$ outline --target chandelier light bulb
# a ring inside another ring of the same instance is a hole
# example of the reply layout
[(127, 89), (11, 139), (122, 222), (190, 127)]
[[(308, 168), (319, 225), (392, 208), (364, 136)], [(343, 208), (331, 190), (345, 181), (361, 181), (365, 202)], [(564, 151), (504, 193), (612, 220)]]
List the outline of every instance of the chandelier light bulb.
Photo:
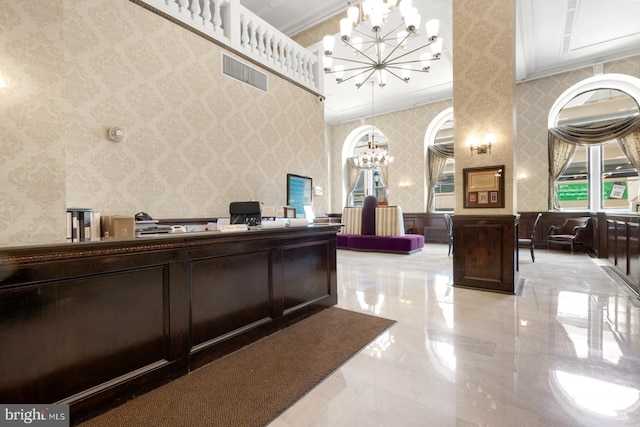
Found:
[(341, 38), (343, 41), (347, 41), (350, 39), (352, 27), (351, 21), (347, 18), (344, 18), (340, 20), (340, 24)]
[(348, 8), (347, 13), (348, 18), (352, 21), (352, 25), (356, 25), (358, 23), (359, 15), (359, 8), (355, 6), (353, 6)]
[(438, 38), (431, 46), (432, 56), (435, 60), (436, 59), (440, 58), (442, 50), (443, 40), (442, 38)]
[(426, 32), (428, 37), (430, 41), (434, 41), (437, 37), (439, 29), (439, 20), (435, 19), (432, 19), (426, 22)]
[(327, 57), (328, 56), (332, 55), (334, 46), (335, 46), (335, 37), (331, 35), (328, 35), (323, 37), (323, 45), (324, 53)]
[(371, 27), (374, 32), (379, 31), (382, 26), (383, 20), (383, 10), (380, 8), (374, 8), (371, 12), (370, 17), (370, 21)]
[(335, 69), (336, 79), (339, 82), (343, 81), (344, 73), (344, 66), (342, 65), (336, 65)]
[(413, 34), (419, 26), (421, 16), (417, 13), (417, 9), (415, 7), (411, 7), (407, 12), (404, 19), (406, 26), (406, 31)]
[(400, 3), (400, 12), (403, 19), (406, 19), (407, 14), (409, 9), (413, 8), (412, 1), (413, 0), (401, 0)]
[(364, 0), (361, 4), (364, 17), (365, 16), (369, 16), (371, 12), (372, 6), (372, 0)]
[(324, 56), (323, 59), (323, 63), (324, 71), (326, 72), (330, 72), (333, 60), (333, 58), (329, 56)]
[(406, 64), (402, 66), (401, 73), (402, 79), (406, 82), (408, 82), (410, 78), (411, 73), (411, 69), (409, 65), (407, 64)]
[(431, 55), (427, 53), (423, 53), (420, 57), (423, 71), (429, 71), (430, 69), (430, 60), (432, 59), (432, 55)]

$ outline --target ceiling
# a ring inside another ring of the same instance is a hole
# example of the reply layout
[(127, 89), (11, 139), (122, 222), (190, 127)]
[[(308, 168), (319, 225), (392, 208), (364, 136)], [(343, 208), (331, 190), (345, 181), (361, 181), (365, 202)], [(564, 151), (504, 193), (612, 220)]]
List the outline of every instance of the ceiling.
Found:
[[(516, 0), (517, 6), (516, 37), (516, 81), (525, 81), (640, 53), (640, 0)], [(338, 85), (332, 75), (325, 76), (324, 84), (325, 106), (325, 120), (330, 123), (338, 123), (435, 101), (450, 98), (452, 91), (452, 0), (413, 0), (413, 5), (418, 8), (423, 23), (436, 17), (440, 22), (439, 35), (445, 40), (441, 60), (433, 62), (429, 73), (413, 73), (409, 84), (391, 77), (383, 89), (376, 87), (372, 90), (365, 86), (359, 89), (349, 81)], [(241, 0), (241, 4), (287, 35), (292, 36), (347, 9), (351, 5), (360, 1), (327, 0)], [(321, 50), (321, 41), (319, 40), (310, 50)], [(339, 46), (333, 50), (336, 57)]]

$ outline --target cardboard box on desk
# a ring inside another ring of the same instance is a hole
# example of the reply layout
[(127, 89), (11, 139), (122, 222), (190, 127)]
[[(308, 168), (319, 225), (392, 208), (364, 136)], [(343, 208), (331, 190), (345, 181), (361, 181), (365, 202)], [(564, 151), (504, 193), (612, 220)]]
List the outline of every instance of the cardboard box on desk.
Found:
[(110, 215), (110, 216), (101, 216), (101, 223), (102, 237), (119, 238), (135, 238), (135, 221), (133, 216)]

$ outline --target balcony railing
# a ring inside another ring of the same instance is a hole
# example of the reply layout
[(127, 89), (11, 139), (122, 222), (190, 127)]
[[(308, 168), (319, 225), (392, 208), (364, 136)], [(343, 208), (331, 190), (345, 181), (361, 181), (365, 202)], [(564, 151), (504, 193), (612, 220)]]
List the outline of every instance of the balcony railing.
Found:
[(276, 73), (297, 83), (316, 93), (322, 93), (322, 84), (321, 61), (317, 53), (313, 53), (298, 44), (241, 5), (239, 0), (131, 0), (138, 3), (142, 3), (168, 17), (179, 21), (204, 36), (210, 38), (251, 59)]

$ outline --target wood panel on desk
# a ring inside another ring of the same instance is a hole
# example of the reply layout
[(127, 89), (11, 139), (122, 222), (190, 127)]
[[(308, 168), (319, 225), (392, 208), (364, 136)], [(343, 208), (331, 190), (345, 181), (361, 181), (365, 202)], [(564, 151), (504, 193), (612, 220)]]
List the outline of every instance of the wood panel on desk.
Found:
[(453, 258), (454, 276), (454, 287), (460, 287), (512, 294), (516, 294), (520, 291), (517, 241), (518, 235), (518, 217), (509, 215), (484, 216), (478, 215), (453, 215), (454, 249)]
[[(59, 245), (3, 249), (0, 259), (0, 342), (4, 351), (0, 352), (0, 401), (15, 403), (69, 403), (74, 424), (195, 369), (205, 363), (250, 343), (319, 309), (337, 304), (336, 263), (336, 236), (338, 224), (277, 230), (259, 230), (241, 233), (199, 233), (120, 241), (87, 242)], [(285, 313), (283, 300), (291, 306)]]

